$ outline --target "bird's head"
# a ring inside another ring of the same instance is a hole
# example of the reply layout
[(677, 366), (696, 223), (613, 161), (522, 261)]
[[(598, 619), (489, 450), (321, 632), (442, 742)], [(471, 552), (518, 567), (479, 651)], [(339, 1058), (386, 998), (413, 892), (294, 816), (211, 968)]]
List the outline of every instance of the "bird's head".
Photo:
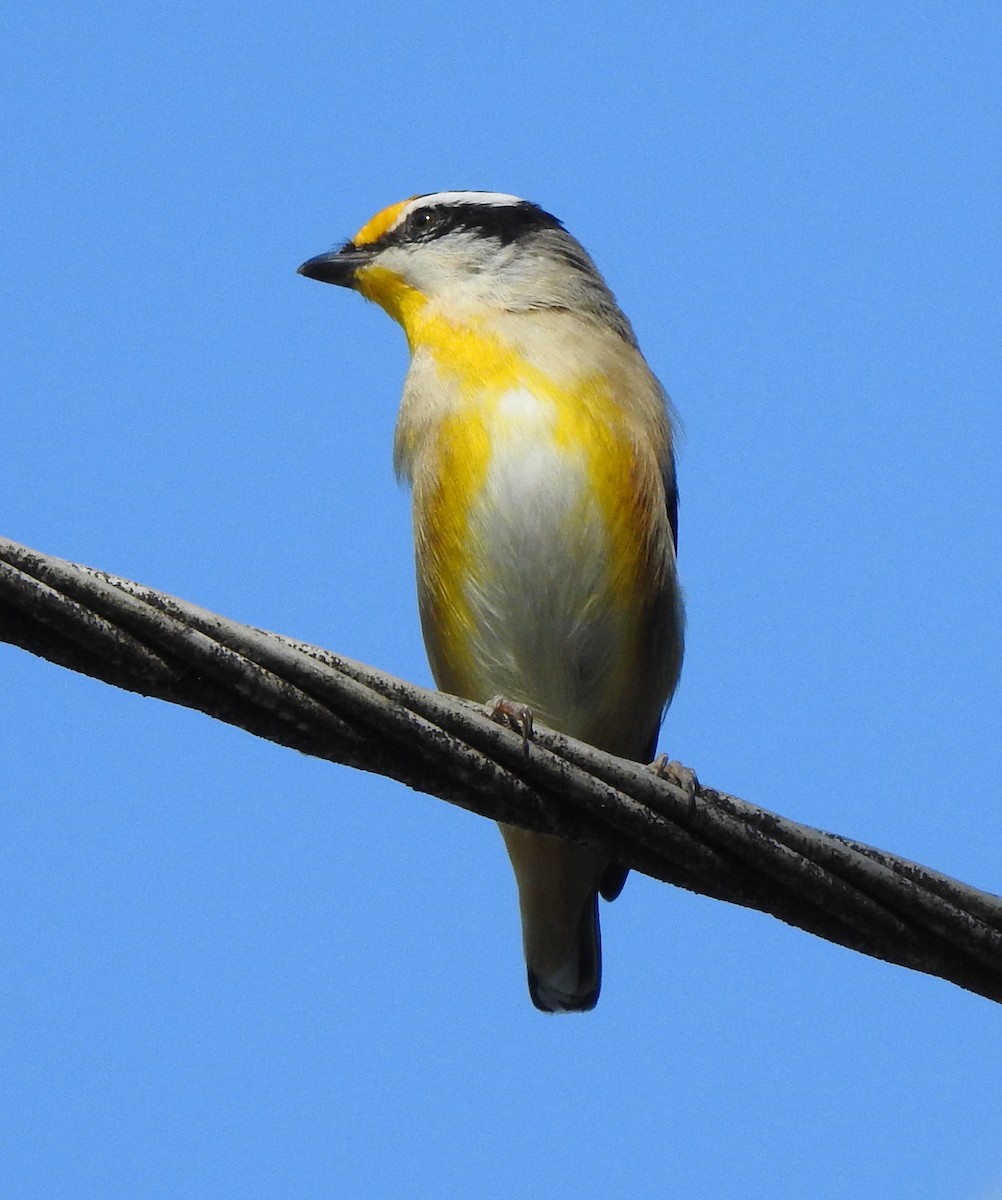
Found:
[(501, 192), (445, 191), (410, 198), (379, 211), (340, 249), (309, 259), (298, 271), (313, 279), (355, 289), (380, 305), (410, 332), (420, 313), (431, 303), (437, 314), (455, 322), (503, 313), (555, 308), (597, 316), (610, 323), (625, 322), (591, 258), (555, 217), (531, 202)]

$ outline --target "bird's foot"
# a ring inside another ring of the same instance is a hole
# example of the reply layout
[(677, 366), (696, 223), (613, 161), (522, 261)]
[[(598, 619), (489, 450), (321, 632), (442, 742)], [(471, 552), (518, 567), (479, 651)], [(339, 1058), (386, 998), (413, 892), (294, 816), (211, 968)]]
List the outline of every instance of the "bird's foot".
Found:
[(521, 734), (524, 754), (528, 755), (530, 742), (533, 736), (533, 711), (526, 705), (512, 701), (502, 696), (496, 696), (487, 705), (491, 719), (498, 723)]
[(659, 777), (680, 788), (686, 795), (690, 801), (694, 800), (700, 786), (696, 773), (691, 769), (676, 761), (669, 761), (667, 755), (661, 753), (650, 765), (650, 769)]

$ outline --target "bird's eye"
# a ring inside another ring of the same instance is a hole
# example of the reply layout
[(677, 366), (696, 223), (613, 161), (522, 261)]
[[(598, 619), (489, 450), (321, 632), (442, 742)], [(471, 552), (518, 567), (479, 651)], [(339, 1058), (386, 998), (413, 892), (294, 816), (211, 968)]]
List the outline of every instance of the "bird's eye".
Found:
[(407, 225), (410, 233), (415, 236), (426, 236), (434, 230), (438, 223), (437, 214), (431, 209), (424, 208), (416, 211), (407, 218)]

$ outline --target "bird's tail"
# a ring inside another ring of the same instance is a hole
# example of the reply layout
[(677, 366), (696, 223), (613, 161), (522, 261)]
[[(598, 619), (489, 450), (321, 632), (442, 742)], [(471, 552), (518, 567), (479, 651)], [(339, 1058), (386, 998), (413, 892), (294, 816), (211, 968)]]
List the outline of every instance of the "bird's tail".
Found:
[(586, 849), (549, 836), (501, 825), (518, 886), (529, 993), (536, 1008), (548, 1012), (588, 1011), (597, 1004), (601, 982), (601, 953), (597, 898), (608, 876), (608, 864)]
[(544, 975), (536, 973), (527, 955), (527, 973), (529, 994), (536, 1009), (551, 1013), (587, 1011), (595, 1007), (599, 997), (601, 982), (601, 945), (598, 909), (598, 894), (596, 893), (583, 912), (579, 929), (571, 947), (571, 954), (560, 967)]

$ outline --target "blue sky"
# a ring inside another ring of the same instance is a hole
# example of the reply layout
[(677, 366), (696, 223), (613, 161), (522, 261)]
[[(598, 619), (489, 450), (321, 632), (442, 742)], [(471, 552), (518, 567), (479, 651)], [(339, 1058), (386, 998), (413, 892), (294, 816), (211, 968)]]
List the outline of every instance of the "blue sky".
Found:
[[(428, 683), (413, 595), (408, 500), (392, 480), (389, 445), (406, 357), (402, 335), (374, 306), (295, 276), (296, 265), (353, 232), (377, 208), (415, 192), (470, 187), (519, 192), (559, 214), (599, 261), (684, 419), (680, 560), (689, 603), (688, 662), (661, 743), (708, 782), (787, 815), (901, 853), (992, 891), (1002, 890), (998, 754), (1002, 733), (999, 343), (1001, 11), (991, 4), (635, 4), (626, 6), (209, 4), (34, 4), (6, 14), (1, 91), (5, 167), (0, 506), (3, 534)], [(606, 1197), (996, 1200), (1002, 1195), (1002, 1009), (947, 984), (854, 955), (763, 917), (635, 877), (604, 914), (606, 976), (600, 1008), (584, 1018), (545, 1019), (526, 998), (513, 887), (498, 834), (487, 822), (388, 782), (309, 760), (187, 711), (122, 693), (0, 646), (0, 1093), (0, 1194), (28, 1198)]]

